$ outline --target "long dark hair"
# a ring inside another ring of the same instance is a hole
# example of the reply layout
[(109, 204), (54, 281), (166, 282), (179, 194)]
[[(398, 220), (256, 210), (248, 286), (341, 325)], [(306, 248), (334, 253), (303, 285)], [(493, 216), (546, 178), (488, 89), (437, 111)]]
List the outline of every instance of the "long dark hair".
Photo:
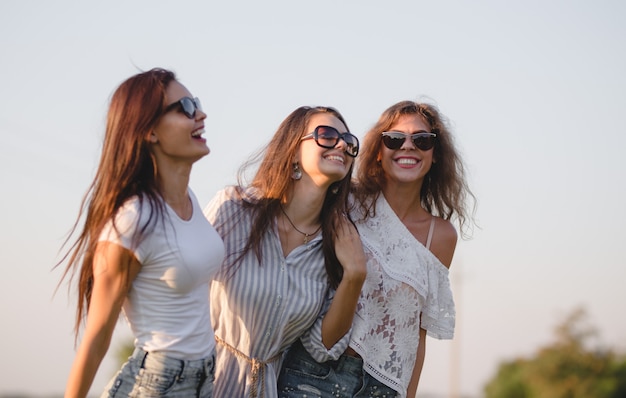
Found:
[[(252, 210), (252, 226), (249, 238), (243, 250), (230, 265), (235, 266), (251, 249), (261, 262), (262, 257), (261, 242), (264, 235), (269, 229), (280, 211), (280, 205), (286, 201), (287, 197), (295, 182), (291, 177), (294, 159), (299, 148), (302, 137), (312, 116), (321, 113), (331, 114), (347, 126), (343, 116), (333, 107), (312, 107), (304, 106), (293, 111), (280, 125), (265, 149), (243, 165), (240, 170), (238, 191), (245, 207)], [(322, 246), (326, 269), (331, 286), (336, 288), (341, 280), (343, 273), (343, 269), (336, 256), (334, 244), (337, 234), (337, 225), (343, 215), (349, 215), (348, 206), (348, 197), (354, 163), (344, 178), (332, 184), (327, 191), (320, 214), (320, 219), (323, 241)], [(246, 170), (260, 161), (259, 166), (249, 186), (255, 192), (255, 196), (247, 195), (243, 180)]]
[[(96, 174), (82, 201), (77, 219), (64, 246), (68, 244), (70, 238), (77, 229), (81, 218), (85, 215), (85, 221), (80, 233), (56, 267), (69, 258), (61, 280), (69, 278), (70, 285), (78, 272), (78, 298), (76, 318), (74, 330), (77, 337), (82, 322), (89, 309), (94, 279), (92, 266), (98, 239), (106, 223), (114, 219), (121, 206), (129, 199), (136, 196), (141, 202), (147, 201), (151, 210), (148, 222), (140, 227), (132, 240), (136, 246), (141, 237), (165, 212), (158, 184), (156, 164), (147, 139), (148, 134), (155, 126), (164, 110), (166, 89), (171, 82), (176, 80), (175, 74), (167, 70), (156, 68), (130, 77), (119, 86), (112, 95), (108, 112), (105, 136), (99, 164)], [(127, 283), (129, 279), (127, 266)]]
[(357, 171), (357, 197), (366, 214), (372, 215), (373, 205), (386, 183), (386, 176), (381, 164), (377, 159), (381, 150), (382, 141), (381, 133), (387, 131), (402, 115), (419, 115), (429, 126), (432, 132), (438, 134), (432, 157), (436, 160), (427, 174), (422, 185), (420, 195), (421, 204), (428, 212), (449, 220), (454, 216), (457, 220), (463, 237), (469, 237), (468, 229), (472, 227), (472, 211), (467, 209), (470, 198), (475, 204), (475, 198), (466, 182), (464, 166), (459, 153), (455, 147), (453, 137), (445, 119), (434, 105), (409, 101), (402, 101), (393, 105), (384, 111), (375, 125), (366, 133), (362, 150), (359, 156)]

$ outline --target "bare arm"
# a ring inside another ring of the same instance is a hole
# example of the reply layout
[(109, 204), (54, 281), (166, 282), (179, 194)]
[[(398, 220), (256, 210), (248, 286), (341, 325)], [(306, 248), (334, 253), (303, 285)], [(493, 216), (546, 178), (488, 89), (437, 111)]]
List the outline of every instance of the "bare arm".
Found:
[[(437, 219), (436, 232), (430, 248), (431, 252), (438, 258), (445, 267), (449, 268), (455, 251), (457, 240), (457, 232), (449, 221)], [(416, 360), (413, 370), (407, 393), (407, 398), (415, 398), (425, 358), (426, 344), (426, 330), (420, 327), (419, 339), (419, 343), (417, 351)]]
[[(100, 242), (96, 249), (93, 265), (94, 273), (94, 284), (88, 312), (86, 325), (82, 340), (77, 351), (67, 382), (65, 398), (86, 397), (102, 360), (108, 349), (112, 335), (131, 282), (137, 274), (141, 266), (132, 253), (126, 249), (116, 244), (108, 242)], [(130, 265), (129, 279), (127, 282), (124, 270)]]
[(350, 329), (358, 300), (366, 275), (366, 260), (361, 241), (357, 229), (345, 218), (338, 229), (338, 237), (335, 243), (336, 256), (343, 267), (343, 277), (337, 289), (331, 305), (322, 322), (322, 341), (327, 350), (333, 347)]
[(425, 357), (426, 345), (426, 330), (420, 328), (419, 339), (419, 343), (417, 351), (416, 361), (413, 370), (408, 389), (407, 394), (407, 398), (415, 398), (421, 373), (423, 366)]

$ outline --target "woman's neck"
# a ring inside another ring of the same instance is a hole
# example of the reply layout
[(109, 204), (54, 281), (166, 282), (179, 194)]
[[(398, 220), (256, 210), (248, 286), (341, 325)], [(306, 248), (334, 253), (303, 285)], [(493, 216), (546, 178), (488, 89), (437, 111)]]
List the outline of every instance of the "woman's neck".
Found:
[(303, 184), (296, 184), (293, 190), (288, 194), (286, 199), (281, 203), (281, 211), (278, 215), (278, 231), (284, 256), (286, 257), (291, 251), (302, 244), (306, 244), (312, 239), (317, 236), (321, 229), (321, 221), (320, 216), (326, 193), (319, 188), (315, 189), (305, 189)]
[(421, 184), (395, 184), (391, 183), (386, 185), (382, 190), (384, 197), (398, 217), (402, 220), (413, 219), (419, 218), (422, 214), (420, 213), (426, 213), (421, 204), (421, 195), (420, 197)]
[(300, 227), (306, 228), (319, 226), (320, 221), (320, 213), (327, 193), (317, 187), (313, 188), (309, 188), (303, 185), (296, 184), (284, 203), (282, 203), (283, 209), (294, 224)]
[(159, 169), (158, 177), (160, 193), (165, 201), (178, 215), (182, 219), (187, 220), (191, 218), (193, 212), (188, 192), (188, 186), (191, 167), (167, 168)]

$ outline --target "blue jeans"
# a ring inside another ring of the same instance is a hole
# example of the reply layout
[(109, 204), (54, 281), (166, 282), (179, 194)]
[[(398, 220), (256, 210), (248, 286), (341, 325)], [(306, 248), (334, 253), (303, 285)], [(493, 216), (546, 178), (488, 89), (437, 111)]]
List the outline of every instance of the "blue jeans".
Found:
[(133, 354), (107, 386), (100, 398), (125, 397), (188, 397), (211, 398), (213, 394), (214, 368), (214, 355), (204, 359), (196, 360), (181, 360), (168, 357), (161, 353), (147, 353), (140, 349), (135, 349)]
[(361, 358), (343, 355), (338, 360), (319, 363), (313, 359), (298, 340), (289, 350), (285, 357), (278, 381), (278, 392), (280, 398), (328, 397), (351, 398), (380, 397), (397, 397), (397, 392), (371, 376), (363, 370), (363, 362)]

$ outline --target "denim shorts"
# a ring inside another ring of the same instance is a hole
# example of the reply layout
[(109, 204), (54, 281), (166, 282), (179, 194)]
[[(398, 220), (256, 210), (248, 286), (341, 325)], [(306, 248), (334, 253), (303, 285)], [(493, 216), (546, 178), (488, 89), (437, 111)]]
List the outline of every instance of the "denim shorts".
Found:
[(135, 349), (132, 355), (113, 379), (108, 384), (101, 398), (124, 397), (188, 397), (211, 398), (213, 394), (214, 370), (214, 354), (205, 359), (195, 360), (181, 360), (172, 358), (160, 353), (148, 353), (140, 349)]
[(319, 363), (313, 359), (298, 340), (289, 350), (285, 357), (278, 381), (278, 394), (279, 398), (328, 397), (353, 398), (378, 397), (397, 397), (397, 392), (371, 376), (363, 370), (363, 359), (343, 354), (338, 360)]

